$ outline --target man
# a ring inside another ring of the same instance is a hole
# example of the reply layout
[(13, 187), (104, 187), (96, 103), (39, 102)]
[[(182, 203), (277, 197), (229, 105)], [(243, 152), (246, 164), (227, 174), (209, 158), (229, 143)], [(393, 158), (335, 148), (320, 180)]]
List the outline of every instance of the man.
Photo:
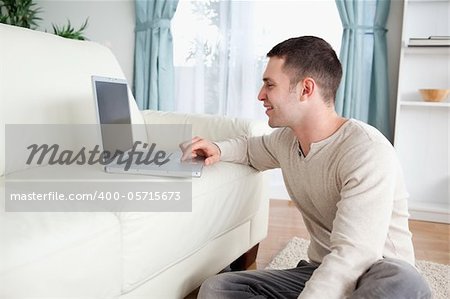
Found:
[(430, 298), (430, 289), (414, 267), (414, 253), (408, 223), (407, 196), (400, 169), (393, 146), (375, 128), (354, 119), (345, 119), (337, 115), (334, 109), (334, 99), (342, 74), (340, 62), (330, 45), (320, 38), (309, 36), (287, 39), (276, 46), (266, 55), (270, 58), (263, 76), (264, 84), (258, 96), (265, 108), (270, 127), (281, 127), (269, 135), (249, 138), (243, 137), (215, 143), (197, 137), (193, 139), (190, 150), (185, 148), (185, 157), (201, 155), (206, 157), (205, 164), (209, 165), (220, 160), (248, 164), (260, 171), (281, 167), (288, 193), (301, 212), (312, 241), (308, 250), (309, 262), (301, 261), (296, 268), (285, 270), (261, 270), (225, 273), (210, 278), (203, 283), (199, 292), (199, 298), (310, 298), (319, 299), (342, 298)]

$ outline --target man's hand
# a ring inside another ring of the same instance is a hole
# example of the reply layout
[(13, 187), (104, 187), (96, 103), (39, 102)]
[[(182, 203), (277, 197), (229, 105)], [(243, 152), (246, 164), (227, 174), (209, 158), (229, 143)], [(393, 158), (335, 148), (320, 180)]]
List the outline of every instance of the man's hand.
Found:
[(205, 165), (210, 165), (220, 161), (220, 157), (221, 153), (219, 147), (215, 144), (209, 141), (202, 138), (196, 136), (190, 141), (185, 142), (180, 144), (180, 147), (183, 153), (181, 160), (183, 161), (197, 157), (205, 157)]

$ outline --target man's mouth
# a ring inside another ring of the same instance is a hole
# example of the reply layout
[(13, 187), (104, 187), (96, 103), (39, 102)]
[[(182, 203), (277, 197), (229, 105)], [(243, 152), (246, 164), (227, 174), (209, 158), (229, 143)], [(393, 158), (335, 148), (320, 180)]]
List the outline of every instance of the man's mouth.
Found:
[(272, 110), (273, 108), (273, 106), (268, 105), (264, 105), (264, 108), (266, 108), (266, 111)]

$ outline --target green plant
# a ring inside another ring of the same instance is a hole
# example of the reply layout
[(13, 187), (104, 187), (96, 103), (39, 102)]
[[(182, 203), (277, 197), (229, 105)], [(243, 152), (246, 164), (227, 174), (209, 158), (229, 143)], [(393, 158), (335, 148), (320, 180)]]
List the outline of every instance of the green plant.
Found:
[(37, 7), (33, 0), (0, 0), (0, 23), (18, 26), (27, 28), (36, 29), (37, 25), (36, 21), (43, 20), (36, 15), (42, 12), (41, 8)]
[(79, 40), (86, 40), (86, 39), (83, 32), (86, 28), (88, 24), (88, 17), (78, 30), (75, 30), (75, 29), (71, 24), (69, 19), (67, 25), (63, 25), (62, 27), (57, 26), (52, 23), (53, 30), (55, 35), (58, 35), (67, 38)]

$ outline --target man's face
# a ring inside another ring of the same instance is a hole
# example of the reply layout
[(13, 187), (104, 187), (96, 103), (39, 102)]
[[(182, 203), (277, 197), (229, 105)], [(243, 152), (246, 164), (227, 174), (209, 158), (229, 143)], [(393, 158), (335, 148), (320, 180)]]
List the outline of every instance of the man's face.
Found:
[(299, 114), (299, 94), (298, 85), (291, 90), (290, 85), (290, 77), (283, 71), (284, 59), (276, 57), (271, 57), (266, 67), (263, 77), (264, 83), (258, 95), (258, 100), (262, 101), (269, 119), (268, 122), (271, 127), (276, 127), (293, 126), (298, 121), (301, 114)]

